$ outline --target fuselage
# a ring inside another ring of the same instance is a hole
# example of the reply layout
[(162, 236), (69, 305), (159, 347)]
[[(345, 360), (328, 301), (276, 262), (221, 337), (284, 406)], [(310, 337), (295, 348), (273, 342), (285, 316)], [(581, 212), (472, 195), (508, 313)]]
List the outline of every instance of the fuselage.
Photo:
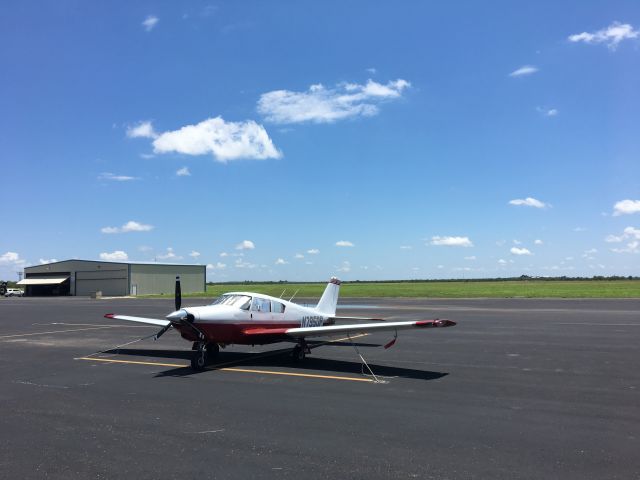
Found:
[[(276, 297), (248, 292), (228, 292), (209, 305), (183, 308), (166, 316), (185, 340), (198, 341), (197, 331), (179, 319), (187, 316), (190, 323), (206, 336), (207, 341), (222, 344), (261, 344), (272, 343), (291, 339), (283, 333), (288, 328), (321, 326), (331, 324), (332, 315), (320, 312), (315, 308), (302, 306)], [(258, 331), (262, 332), (259, 336), (247, 335), (247, 331)]]

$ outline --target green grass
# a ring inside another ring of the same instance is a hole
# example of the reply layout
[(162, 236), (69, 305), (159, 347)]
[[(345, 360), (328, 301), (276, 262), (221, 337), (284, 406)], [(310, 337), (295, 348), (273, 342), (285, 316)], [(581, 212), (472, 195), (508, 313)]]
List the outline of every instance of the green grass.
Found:
[[(475, 282), (471, 281), (384, 283), (343, 283), (340, 293), (342, 298), (357, 297), (403, 297), (476, 298), (485, 297), (502, 298), (515, 297), (538, 298), (640, 298), (640, 280), (551, 281), (531, 280), (527, 281), (497, 281)], [(257, 284), (224, 284), (208, 285), (204, 295), (214, 297), (229, 291), (249, 291), (279, 297), (286, 288), (283, 298), (288, 299), (297, 291), (296, 297), (320, 297), (327, 283), (309, 284)], [(184, 296), (203, 296), (203, 292)]]

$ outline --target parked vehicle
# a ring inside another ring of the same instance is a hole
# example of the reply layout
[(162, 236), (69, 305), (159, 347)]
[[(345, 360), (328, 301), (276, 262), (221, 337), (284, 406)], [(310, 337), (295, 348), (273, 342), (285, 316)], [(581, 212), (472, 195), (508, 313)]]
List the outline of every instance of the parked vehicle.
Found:
[(5, 297), (18, 296), (22, 296), (24, 295), (24, 291), (20, 289), (14, 288), (7, 288), (6, 292), (4, 295)]

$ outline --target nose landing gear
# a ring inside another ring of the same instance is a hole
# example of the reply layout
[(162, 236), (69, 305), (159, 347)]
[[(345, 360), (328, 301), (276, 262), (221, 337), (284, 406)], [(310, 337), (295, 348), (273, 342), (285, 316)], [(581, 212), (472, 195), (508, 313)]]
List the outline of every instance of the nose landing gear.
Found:
[(191, 368), (196, 371), (200, 371), (204, 369), (209, 362), (216, 358), (219, 352), (219, 345), (216, 343), (194, 342), (192, 349), (194, 350), (191, 360)]

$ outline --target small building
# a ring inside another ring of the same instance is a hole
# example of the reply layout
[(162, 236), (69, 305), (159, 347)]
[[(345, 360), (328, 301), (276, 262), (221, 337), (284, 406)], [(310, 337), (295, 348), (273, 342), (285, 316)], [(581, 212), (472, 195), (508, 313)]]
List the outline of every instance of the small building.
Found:
[(25, 296), (87, 296), (100, 292), (106, 296), (118, 296), (156, 294), (172, 294), (175, 289), (175, 277), (180, 276), (182, 293), (204, 292), (206, 288), (206, 265), (187, 265), (160, 263), (118, 262), (84, 260), (73, 259), (24, 268), (24, 279), (17, 284), (25, 287)]

